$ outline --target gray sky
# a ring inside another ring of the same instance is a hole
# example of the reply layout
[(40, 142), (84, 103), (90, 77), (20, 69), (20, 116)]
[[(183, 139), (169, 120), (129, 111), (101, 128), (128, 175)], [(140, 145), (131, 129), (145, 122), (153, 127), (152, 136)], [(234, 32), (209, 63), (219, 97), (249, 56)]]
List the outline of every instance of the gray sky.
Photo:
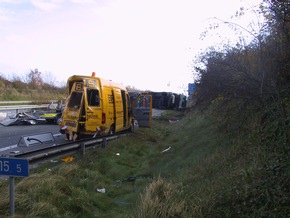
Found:
[(90, 75), (93, 71), (98, 76), (143, 90), (184, 92), (187, 88), (187, 84), (193, 82), (192, 69), (192, 61), (199, 50), (205, 48), (213, 43), (213, 39), (199, 40), (201, 33), (209, 23), (207, 18), (216, 17), (228, 20), (242, 4), (247, 7), (259, 0), (209, 0), (205, 1), (185, 0), (0, 0), (0, 72), (6, 76), (11, 75), (23, 75), (36, 68), (44, 74), (52, 76), (57, 82), (66, 81), (70, 75)]

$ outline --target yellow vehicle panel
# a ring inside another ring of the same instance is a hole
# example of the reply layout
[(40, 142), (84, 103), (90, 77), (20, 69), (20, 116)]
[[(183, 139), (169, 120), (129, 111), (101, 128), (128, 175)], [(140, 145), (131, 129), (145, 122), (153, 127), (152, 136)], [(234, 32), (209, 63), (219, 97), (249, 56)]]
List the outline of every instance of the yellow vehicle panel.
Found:
[(61, 132), (72, 135), (73, 133), (78, 135), (82, 134), (87, 135), (92, 134), (105, 135), (111, 132), (117, 132), (131, 128), (133, 118), (132, 113), (129, 113), (131, 105), (128, 93), (125, 87), (107, 80), (92, 76), (82, 76), (76, 75), (69, 78), (67, 82), (67, 91), (69, 95), (67, 101), (62, 117), (62, 123), (60, 124)]

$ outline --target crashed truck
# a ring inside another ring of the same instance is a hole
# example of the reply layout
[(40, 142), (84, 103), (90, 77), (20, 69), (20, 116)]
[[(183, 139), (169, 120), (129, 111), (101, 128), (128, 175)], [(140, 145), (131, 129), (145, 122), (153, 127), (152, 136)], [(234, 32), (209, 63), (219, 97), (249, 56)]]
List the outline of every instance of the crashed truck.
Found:
[(53, 102), (50, 103), (46, 109), (28, 111), (24, 112), (24, 111), (16, 113), (3, 113), (1, 118), (0, 120), (0, 124), (4, 126), (25, 125), (43, 124), (48, 123), (55, 124), (59, 124), (62, 113), (62, 100), (57, 101), (57, 106), (54, 106)]
[[(68, 140), (75, 140), (83, 136), (91, 136), (95, 137), (100, 136), (110, 135), (127, 130), (133, 130), (137, 120), (140, 121), (144, 119), (148, 120), (147, 126), (150, 127), (152, 114), (152, 98), (148, 95), (146, 96), (140, 95), (132, 103), (131, 101), (127, 89), (122, 85), (102, 78), (96, 77), (93, 71), (92, 76), (74, 75), (68, 78), (66, 87), (68, 95), (63, 111), (60, 126), (60, 133), (65, 134)], [(138, 117), (134, 116), (134, 105), (138, 100), (140, 98), (146, 98), (148, 103), (147, 104), (143, 111), (138, 113)]]

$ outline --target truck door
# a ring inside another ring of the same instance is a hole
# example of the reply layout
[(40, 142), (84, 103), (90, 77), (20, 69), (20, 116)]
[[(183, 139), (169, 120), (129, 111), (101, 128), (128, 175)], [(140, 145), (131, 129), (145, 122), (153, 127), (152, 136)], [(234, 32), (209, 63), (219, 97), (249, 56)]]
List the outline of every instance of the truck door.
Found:
[(117, 132), (123, 130), (124, 124), (124, 115), (123, 104), (121, 90), (119, 89), (113, 88), (114, 106), (114, 110), (115, 128), (115, 132)]
[(133, 102), (133, 112), (134, 120), (137, 120), (139, 127), (151, 127), (152, 121), (152, 95), (148, 94), (140, 94)]
[(72, 89), (68, 99), (68, 102), (62, 118), (63, 118), (64, 125), (67, 126), (68, 130), (74, 132), (78, 132), (79, 130), (79, 123), (83, 109), (83, 83), (81, 82), (75, 82)]
[(86, 105), (85, 103), (86, 111), (86, 131), (96, 132), (96, 128), (102, 125), (102, 111), (101, 107), (100, 94), (98, 89), (94, 88), (86, 88), (85, 96), (86, 100)]
[(129, 110), (128, 103), (129, 99), (124, 90), (121, 90), (122, 99), (123, 111), (123, 126), (124, 128), (128, 128), (130, 125), (129, 118), (128, 114)]

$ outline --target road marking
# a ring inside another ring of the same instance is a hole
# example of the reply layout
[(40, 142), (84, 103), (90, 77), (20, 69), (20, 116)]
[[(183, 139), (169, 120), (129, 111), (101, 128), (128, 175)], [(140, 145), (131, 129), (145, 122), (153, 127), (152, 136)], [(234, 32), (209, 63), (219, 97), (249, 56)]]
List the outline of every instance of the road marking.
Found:
[[(16, 145), (12, 145), (7, 147), (1, 148), (0, 147), (0, 152), (8, 150), (13, 149), (19, 146), (18, 145), (17, 143)], [(55, 137), (57, 137), (63, 135), (61, 133), (57, 133), (57, 134), (52, 135)]]
[(7, 150), (12, 149), (17, 147), (17, 143), (16, 145), (14, 145), (6, 147), (0, 149), (0, 152)]
[(53, 134), (54, 137), (58, 137), (64, 134), (58, 133), (57, 134)]

